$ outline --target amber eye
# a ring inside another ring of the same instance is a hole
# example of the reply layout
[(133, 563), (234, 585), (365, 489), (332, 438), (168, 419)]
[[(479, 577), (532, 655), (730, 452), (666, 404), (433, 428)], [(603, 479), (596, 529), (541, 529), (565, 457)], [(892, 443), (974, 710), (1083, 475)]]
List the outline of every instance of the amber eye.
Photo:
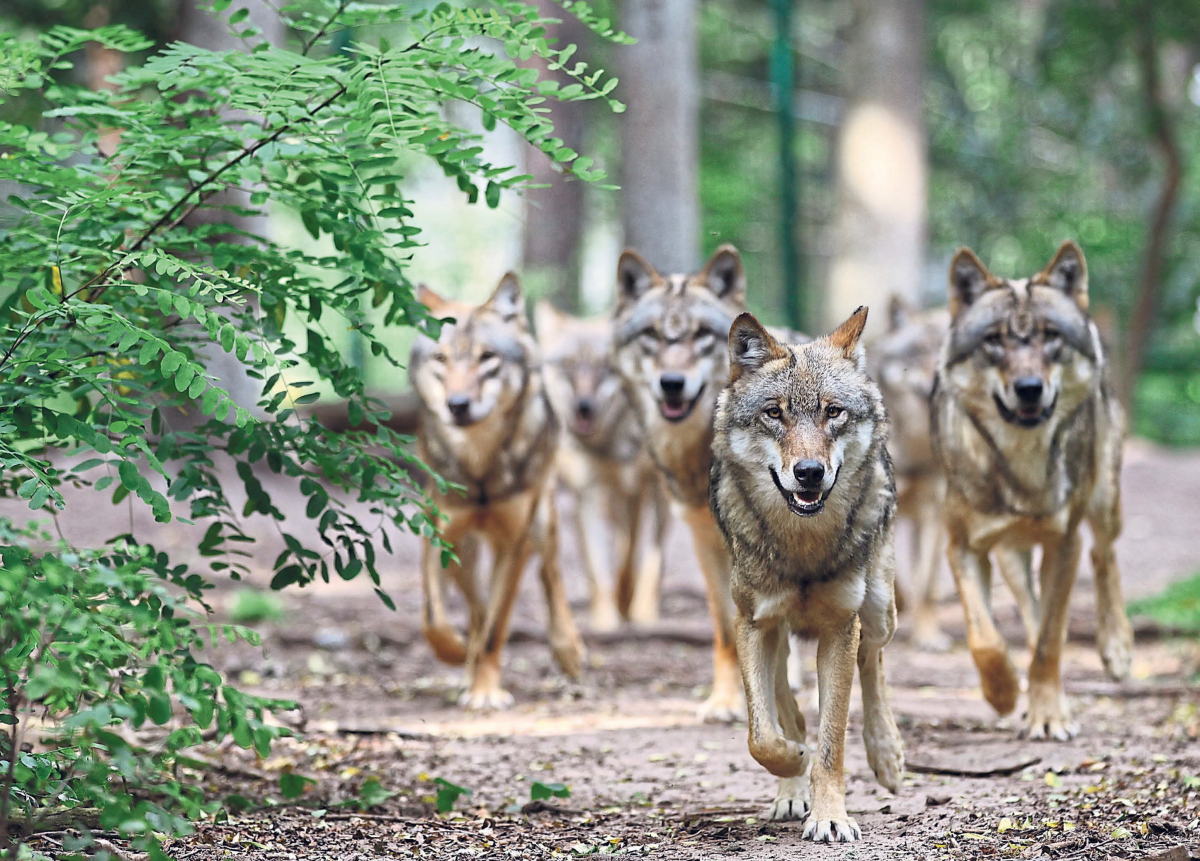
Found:
[(827, 406), (825, 411), (828, 418), (834, 419), (840, 416), (844, 412), (844, 408), (834, 405)]
[(772, 420), (777, 421), (781, 420), (783, 415), (782, 411), (778, 405), (772, 405), (765, 408), (764, 413), (766, 416)]
[(434, 361), (440, 363), (444, 363), (447, 361), (447, 357), (445, 353), (441, 352), (437, 352), (432, 357)]

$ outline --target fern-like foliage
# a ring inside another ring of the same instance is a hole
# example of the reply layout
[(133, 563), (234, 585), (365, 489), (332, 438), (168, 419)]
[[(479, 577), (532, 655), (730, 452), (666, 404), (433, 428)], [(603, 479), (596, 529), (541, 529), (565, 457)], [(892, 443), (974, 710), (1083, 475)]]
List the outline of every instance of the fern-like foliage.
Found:
[[(309, 548), (283, 524), (286, 551), (275, 561), (275, 587), (364, 571), (379, 585), (375, 544), (390, 550), (387, 532), (348, 509), (347, 501), (364, 504), (377, 519), (430, 535), (434, 516), (400, 465), (413, 462), (408, 439), (385, 428), (381, 403), (366, 395), (360, 375), (337, 350), (330, 331), (357, 330), (373, 354), (394, 362), (376, 335), (371, 309), (383, 308), (385, 321), (434, 333), (439, 325), (414, 298), (405, 265), (420, 243), (403, 177), (414, 151), (434, 160), (468, 197), (495, 207), (502, 192), (529, 180), (512, 167), (487, 161), (479, 136), (446, 119), (449, 102), (477, 105), (486, 127), (506, 123), (581, 181), (600, 181), (604, 174), (553, 135), (546, 100), (605, 99), (615, 111), (614, 79), (574, 59), (575, 47), (552, 45), (535, 8), (512, 0), (427, 8), (320, 0), (284, 12), (300, 46), (291, 51), (259, 43), (247, 51), (211, 51), (178, 42), (113, 76), (111, 89), (92, 91), (71, 82), (71, 57), (91, 40), (127, 54), (147, 51), (147, 41), (120, 26), (87, 31), (59, 27), (30, 40), (0, 34), (0, 96), (40, 97), (45, 107), (42, 128), (0, 123), (0, 178), (21, 184), (8, 203), (20, 213), (0, 234), (0, 493), (27, 498), (32, 509), (63, 508), (64, 482), (111, 492), (114, 503), (135, 495), (164, 523), (175, 516), (210, 524), (201, 549), (217, 571), (239, 572), (245, 515), (284, 518), (250, 468), (259, 461), (295, 482), (322, 543)], [(313, 238), (330, 237), (335, 253), (279, 245), (268, 236), (230, 226), (226, 215), (260, 215), (269, 207), (294, 209)], [(296, 412), (318, 396), (305, 390), (320, 381), (349, 403), (351, 424), (379, 427), (332, 434)], [(239, 403), (209, 367), (215, 350), (231, 354), (262, 387), (258, 403)], [(213, 464), (220, 455), (235, 460), (248, 502), (236, 509)], [(352, 41), (346, 50), (330, 51), (331, 33), (371, 31), (379, 23), (404, 41)], [(561, 5), (606, 39), (625, 40), (580, 1)], [(242, 9), (228, 16), (230, 26), (251, 44), (257, 34)], [(568, 74), (570, 85), (539, 79), (531, 57)], [(181, 427), (175, 418), (184, 404), (204, 414), (204, 424)], [(228, 0), (212, 0), (217, 13), (228, 10)]]

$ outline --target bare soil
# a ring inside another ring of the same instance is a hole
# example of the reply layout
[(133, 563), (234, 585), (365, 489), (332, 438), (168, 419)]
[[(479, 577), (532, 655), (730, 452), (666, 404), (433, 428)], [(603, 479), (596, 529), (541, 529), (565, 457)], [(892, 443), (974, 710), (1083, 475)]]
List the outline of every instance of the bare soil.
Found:
[[(542, 640), (544, 615), (534, 576), (525, 577), (504, 677), (518, 704), (505, 713), (469, 714), (455, 706), (461, 671), (437, 663), (419, 636), (418, 543), (409, 537), (396, 546), (394, 577), (384, 584), (399, 608), (386, 610), (363, 579), (283, 593), (284, 619), (262, 626), (263, 648), (221, 646), (209, 658), (247, 689), (297, 701), (297, 737), (280, 743), (265, 762), (227, 742), (201, 751), (215, 766), (197, 777), (214, 796), (242, 795), (252, 806), (236, 817), (199, 824), (194, 835), (169, 847), (176, 859), (209, 859), (544, 858), (597, 854), (645, 855), (663, 859), (820, 857), (868, 860), (899, 858), (1200, 858), (1200, 653), (1198, 642), (1167, 637), (1141, 622), (1132, 679), (1119, 685), (1106, 680), (1093, 646), (1094, 597), (1086, 562), (1073, 597), (1071, 639), (1065, 662), (1066, 686), (1083, 732), (1071, 743), (1022, 742), (1016, 736), (1021, 714), (1000, 718), (984, 702), (962, 638), (961, 615), (947, 575), (941, 614), (957, 645), (945, 655), (915, 651), (903, 628), (885, 655), (894, 709), (904, 737), (909, 773), (896, 797), (876, 785), (864, 759), (858, 698), (852, 708), (847, 755), (847, 804), (863, 830), (862, 842), (827, 847), (801, 841), (801, 824), (763, 821), (775, 782), (747, 753), (745, 725), (700, 724), (694, 713), (710, 679), (709, 629), (701, 582), (683, 525), (675, 526), (669, 547), (662, 624), (614, 636), (589, 635), (589, 669), (579, 683), (559, 675)], [(1136, 442), (1130, 446), (1125, 479), (1126, 531), (1117, 550), (1128, 596), (1144, 595), (1200, 568), (1200, 453), (1171, 453)], [(999, 591), (995, 600), (1019, 667), (1029, 662), (1014, 606)], [(563, 565), (582, 626), (586, 590), (574, 545), (568, 539)], [(447, 815), (434, 810), (439, 778), (470, 790)], [(314, 779), (299, 800), (284, 800), (278, 778), (286, 771)], [(802, 706), (815, 728), (813, 649), (808, 648)], [(61, 526), (74, 541), (109, 528), (100, 516)], [(570, 797), (530, 802), (534, 782), (569, 786)], [(230, 611), (238, 584), (222, 583), (214, 594), (219, 615)], [(182, 529), (162, 540), (187, 550), (189, 534)], [(266, 533), (261, 559), (270, 561), (274, 540)]]

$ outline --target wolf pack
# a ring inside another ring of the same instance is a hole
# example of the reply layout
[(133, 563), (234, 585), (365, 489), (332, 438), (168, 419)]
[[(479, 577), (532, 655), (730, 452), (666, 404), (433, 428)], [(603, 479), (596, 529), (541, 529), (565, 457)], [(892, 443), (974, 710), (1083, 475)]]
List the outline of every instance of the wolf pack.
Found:
[[(823, 338), (765, 327), (746, 309), (746, 273), (738, 250), (725, 244), (695, 273), (661, 273), (635, 250), (623, 251), (616, 269), (617, 301), (611, 316), (581, 320), (539, 301), (531, 328), (519, 279), (509, 272), (482, 305), (462, 304), (421, 285), (418, 297), (443, 324), (437, 340), (422, 337), (413, 348), (408, 374), (421, 404), (420, 454), (450, 484), (429, 490), (452, 556), (427, 540), (422, 561), (423, 633), (439, 660), (465, 666), (465, 708), (504, 708), (514, 701), (502, 684), (502, 654), (523, 570), (534, 555), (547, 607), (549, 646), (562, 672), (576, 678), (588, 662), (564, 589), (559, 562), (559, 489), (571, 493), (580, 550), (590, 589), (589, 624), (594, 631), (658, 620), (664, 539), (673, 513), (687, 525), (703, 577), (713, 629), (713, 681), (698, 716), (709, 721), (746, 721), (750, 755), (779, 780), (768, 818), (804, 820), (804, 837), (821, 842), (853, 841), (862, 835), (845, 806), (844, 749), (855, 667), (860, 675), (863, 743), (878, 783), (897, 792), (904, 773), (903, 745), (888, 700), (883, 654), (896, 629), (898, 597), (920, 648), (944, 650), (951, 642), (938, 625), (936, 581), (943, 559), (948, 559), (964, 613), (966, 638), (986, 700), (1003, 716), (1016, 710), (1022, 685), (991, 608), (993, 563), (1014, 595), (1031, 652), (1023, 737), (1068, 740), (1078, 732), (1064, 692), (1062, 663), (1069, 599), (1081, 558), (1081, 524), (1088, 524), (1097, 601), (1097, 645), (1108, 675), (1122, 680), (1130, 671), (1132, 643), (1113, 546), (1121, 527), (1120, 484), (1123, 414), (1110, 386), (1108, 360), (1089, 310), (1087, 265), (1081, 247), (1068, 240), (1042, 270), (1026, 278), (997, 277), (965, 247), (950, 262), (947, 306), (923, 311), (893, 299), (883, 334), (865, 340), (865, 306)], [(811, 743), (795, 689), (793, 646), (816, 640), (818, 721)], [(905, 589), (898, 588), (893, 537), (898, 516), (911, 520), (913, 538)], [(445, 595), (452, 581), (468, 607), (465, 633), (450, 622)], [(490, 546), (490, 572), (478, 572), (481, 540)]]

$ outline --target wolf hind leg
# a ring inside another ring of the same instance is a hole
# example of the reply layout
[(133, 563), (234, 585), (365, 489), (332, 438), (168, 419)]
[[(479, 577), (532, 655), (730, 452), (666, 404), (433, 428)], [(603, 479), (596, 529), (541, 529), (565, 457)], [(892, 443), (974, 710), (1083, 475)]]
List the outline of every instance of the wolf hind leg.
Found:
[(889, 535), (880, 556), (877, 573), (867, 579), (867, 589), (859, 614), (861, 632), (857, 656), (864, 714), (863, 737), (869, 763), (879, 783), (893, 793), (898, 791), (904, 772), (903, 743), (889, 703), (883, 664), (883, 649), (892, 639), (896, 625), (896, 610), (891, 582), (894, 577), (894, 553)]
[[(803, 745), (806, 738), (806, 721), (789, 684), (789, 637), (786, 630), (782, 630), (778, 639), (778, 653), (775, 666), (775, 681), (774, 694), (780, 727), (785, 738)], [(807, 817), (811, 809), (811, 793), (807, 770), (798, 776), (779, 778), (776, 795), (767, 813), (767, 818), (774, 820), (802, 820)]]
[(984, 697), (1002, 716), (1014, 711), (1019, 693), (1019, 685), (1015, 669), (1008, 655), (1006, 645), (995, 625), (989, 605), (990, 565), (987, 553), (973, 550), (966, 545), (965, 539), (951, 534), (948, 551), (950, 565), (955, 578), (965, 617), (968, 646), (978, 670)]
[(1121, 530), (1121, 515), (1119, 491), (1119, 462), (1099, 478), (1087, 516), (1093, 537), (1091, 556), (1096, 586), (1097, 610), (1097, 647), (1108, 675), (1115, 680), (1122, 680), (1128, 677), (1131, 667), (1133, 648), (1133, 633), (1128, 618), (1113, 545)]
[(1031, 552), (1002, 543), (993, 548), (996, 565), (1015, 599), (1026, 635), (1026, 642), (1031, 652), (1036, 648), (1040, 611), (1033, 581)]
[(941, 628), (937, 615), (938, 577), (945, 539), (945, 530), (941, 514), (942, 492), (939, 479), (921, 478), (919, 492), (913, 502), (913, 515), (915, 551), (913, 574), (913, 592), (915, 596), (913, 611), (913, 640), (917, 647), (925, 651), (946, 652), (952, 644), (951, 639)]
[(550, 481), (538, 507), (535, 530), (537, 534), (539, 557), (539, 574), (547, 606), (550, 647), (557, 663), (567, 676), (576, 679), (581, 675), (586, 656), (584, 645), (567, 600), (561, 576), (558, 548), (558, 525), (557, 510), (553, 492), (554, 484)]

